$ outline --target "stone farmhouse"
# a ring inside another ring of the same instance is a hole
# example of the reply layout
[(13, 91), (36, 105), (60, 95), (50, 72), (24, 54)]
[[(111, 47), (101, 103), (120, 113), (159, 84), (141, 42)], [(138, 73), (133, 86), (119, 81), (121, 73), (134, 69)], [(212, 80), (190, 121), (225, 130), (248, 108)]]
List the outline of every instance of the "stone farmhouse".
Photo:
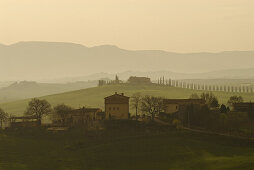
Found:
[(146, 77), (140, 77), (133, 76), (129, 77), (129, 78), (127, 82), (133, 84), (148, 84), (152, 83), (150, 78)]
[(201, 99), (165, 99), (163, 100), (164, 110), (166, 114), (171, 114), (179, 111), (187, 105), (191, 104), (200, 106), (205, 105), (205, 101)]
[(81, 108), (72, 110), (68, 113), (66, 115), (64, 119), (65, 122), (61, 122), (63, 121), (61, 117), (59, 115), (55, 114), (53, 114), (53, 124), (56, 125), (66, 125), (71, 126), (84, 125), (88, 125), (92, 123), (94, 121), (99, 120), (103, 120), (104, 118), (101, 113), (102, 113), (102, 110), (98, 108), (86, 108), (85, 107)]
[(124, 95), (123, 93), (119, 94), (116, 91), (115, 94), (104, 98), (105, 108), (105, 113), (106, 119), (128, 119), (129, 117), (129, 97), (125, 96)]

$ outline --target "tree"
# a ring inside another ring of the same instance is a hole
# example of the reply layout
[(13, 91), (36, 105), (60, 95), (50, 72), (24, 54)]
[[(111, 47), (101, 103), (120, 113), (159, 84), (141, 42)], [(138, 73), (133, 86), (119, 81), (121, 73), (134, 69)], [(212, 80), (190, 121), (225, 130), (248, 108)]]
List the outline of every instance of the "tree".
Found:
[(254, 120), (254, 110), (252, 102), (250, 102), (248, 111), (248, 115), (250, 120)]
[(228, 122), (228, 118), (227, 114), (223, 113), (221, 115), (220, 113), (219, 120), (219, 125), (221, 130), (226, 130), (226, 129)]
[(0, 121), (1, 127), (0, 125), (1, 129), (3, 126), (3, 122), (7, 120), (8, 116), (9, 115), (5, 112), (3, 112), (5, 111), (0, 108)]
[(55, 114), (57, 114), (60, 118), (62, 123), (65, 124), (66, 122), (66, 117), (69, 112), (73, 110), (71, 107), (64, 104), (60, 104), (54, 107), (54, 109)]
[(51, 106), (48, 102), (49, 101), (44, 100), (40, 100), (36, 98), (35, 98), (31, 100), (28, 105), (27, 110), (25, 114), (28, 115), (35, 116), (37, 120), (39, 125), (41, 124), (41, 121), (43, 116), (48, 114), (52, 111)]
[(219, 107), (218, 99), (215, 97), (214, 96), (211, 100), (210, 105), (211, 108), (215, 108)]
[(227, 113), (230, 112), (230, 108), (229, 107), (225, 108), (227, 109)]
[(238, 96), (234, 95), (236, 96), (231, 96), (228, 101), (229, 102), (227, 102), (229, 106), (231, 106), (235, 103), (240, 103), (244, 101), (242, 97), (243, 96)]
[(205, 100), (207, 105), (208, 105), (208, 107), (214, 108), (219, 106), (218, 101), (218, 99), (212, 94), (214, 93), (202, 93), (200, 97), (201, 99)]
[(141, 102), (141, 110), (146, 113), (151, 114), (152, 118), (153, 121), (155, 116), (155, 115), (160, 113), (163, 109), (163, 99), (162, 97), (158, 97), (150, 96), (147, 95), (147, 96), (142, 97)]
[(227, 113), (227, 109), (225, 105), (223, 103), (220, 108), (220, 112), (223, 113)]
[(192, 99), (200, 99), (200, 98), (197, 93), (192, 93), (194, 94), (191, 94), (189, 98)]
[(141, 100), (141, 94), (140, 93), (136, 93), (132, 95), (131, 99), (131, 103), (132, 107), (136, 110), (136, 119), (137, 121), (138, 114), (138, 110), (140, 106)]

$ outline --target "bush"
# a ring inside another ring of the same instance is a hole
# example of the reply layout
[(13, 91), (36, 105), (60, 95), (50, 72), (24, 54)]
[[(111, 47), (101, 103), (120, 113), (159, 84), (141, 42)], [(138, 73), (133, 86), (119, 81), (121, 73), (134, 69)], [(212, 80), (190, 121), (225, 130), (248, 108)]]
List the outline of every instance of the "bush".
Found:
[(173, 125), (177, 128), (175, 129), (182, 129), (183, 127), (182, 122), (180, 120), (176, 119), (174, 119), (173, 121)]

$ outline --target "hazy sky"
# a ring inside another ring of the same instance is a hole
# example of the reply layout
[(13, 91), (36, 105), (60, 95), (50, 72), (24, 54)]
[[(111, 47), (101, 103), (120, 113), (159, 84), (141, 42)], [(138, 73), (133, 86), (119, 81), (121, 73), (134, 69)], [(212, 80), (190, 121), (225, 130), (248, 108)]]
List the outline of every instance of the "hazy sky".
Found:
[(11, 44), (20, 41), (59, 41), (80, 43), (86, 46), (93, 46), (105, 44), (113, 44), (126, 49), (160, 49), (169, 51), (182, 52), (216, 51), (235, 50), (254, 50), (254, 0), (0, 0), (0, 43), (7, 44)]

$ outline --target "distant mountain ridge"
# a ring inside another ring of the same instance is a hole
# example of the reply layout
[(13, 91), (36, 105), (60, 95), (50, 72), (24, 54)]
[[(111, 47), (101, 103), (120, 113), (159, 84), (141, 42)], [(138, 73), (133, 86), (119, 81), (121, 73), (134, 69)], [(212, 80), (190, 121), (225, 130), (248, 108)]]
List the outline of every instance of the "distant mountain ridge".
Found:
[(126, 50), (116, 47), (118, 46), (107, 45), (92, 47), (90, 48), (79, 44), (58, 42), (20, 42), (9, 46), (0, 45), (0, 76), (2, 80), (45, 80), (63, 77), (78, 77), (103, 72), (115, 73), (124, 72), (127, 70), (135, 70), (138, 72), (155, 72), (159, 70), (169, 70), (177, 74), (182, 75), (182, 73), (189, 75), (190, 74), (196, 75), (211, 72), (210, 76), (214, 77), (213, 72), (215, 70), (228, 70), (246, 68), (254, 68), (254, 51), (232, 51), (216, 53), (175, 53), (158, 50)]

